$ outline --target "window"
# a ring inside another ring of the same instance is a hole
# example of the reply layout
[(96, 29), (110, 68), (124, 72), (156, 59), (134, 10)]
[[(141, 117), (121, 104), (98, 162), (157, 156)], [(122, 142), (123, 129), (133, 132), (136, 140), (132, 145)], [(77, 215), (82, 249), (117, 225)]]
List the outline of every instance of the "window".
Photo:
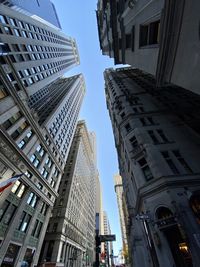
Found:
[(149, 45), (158, 44), (159, 42), (159, 38), (160, 24), (160, 20), (156, 21), (146, 25), (140, 25), (140, 47), (146, 46)]
[(172, 151), (174, 155), (182, 166), (187, 173), (192, 173), (192, 170), (185, 160), (181, 155), (179, 151), (177, 150), (173, 150), (175, 151)]
[(1, 15), (0, 16), (0, 22), (4, 24), (8, 24), (7, 23), (5, 16)]
[(10, 19), (11, 25), (13, 26), (17, 26), (15, 19), (11, 18)]
[(8, 34), (12, 34), (11, 30), (9, 30), (11, 29), (5, 26), (4, 27), (5, 33)]
[(153, 179), (153, 176), (149, 167), (145, 159), (146, 158), (143, 158), (138, 161), (138, 162), (145, 177), (148, 182), (150, 180)]
[(49, 206), (44, 202), (43, 203), (41, 207), (40, 213), (44, 215), (45, 216), (47, 212)]
[(159, 141), (156, 136), (152, 130), (148, 131), (148, 132), (154, 144), (158, 144), (159, 142)]
[(31, 69), (33, 74), (37, 73), (36, 72), (36, 70), (33, 66)]
[(125, 126), (126, 131), (129, 132), (131, 131), (131, 127), (129, 123), (128, 122)]
[(28, 37), (28, 35), (26, 31), (22, 30), (22, 36), (26, 38)]
[(32, 177), (32, 173), (28, 171), (26, 171), (25, 174), (28, 178), (31, 178)]
[(170, 156), (168, 152), (169, 151), (165, 151), (161, 152), (162, 155), (166, 161), (168, 165), (174, 174), (178, 174), (180, 173), (178, 169)]
[(28, 50), (30, 51), (34, 51), (34, 50), (32, 46), (33, 45), (28, 45)]
[(30, 158), (30, 161), (33, 162), (36, 158), (37, 157), (33, 154)]
[(33, 132), (31, 130), (27, 133), (26, 137), (29, 138), (32, 136)]
[(27, 51), (27, 47), (23, 44), (21, 44), (21, 47), (22, 51), (28, 52)]
[(36, 152), (37, 150), (39, 152), (41, 148), (41, 145), (40, 145), (36, 148)]
[(25, 123), (22, 123), (20, 127), (16, 128), (18, 129), (14, 131), (11, 135), (12, 138), (15, 139), (23, 132), (28, 125), (27, 126), (27, 122), (23, 122)]
[(31, 235), (34, 236), (39, 223), (39, 220), (36, 220), (35, 223), (34, 227), (32, 231)]
[(36, 185), (37, 187), (38, 188), (41, 190), (43, 189), (43, 185), (40, 183), (39, 183)]
[(42, 146), (40, 144), (36, 149), (37, 153), (38, 151), (41, 157), (43, 156), (45, 151), (44, 150)]
[(39, 167), (38, 166), (40, 163), (40, 161), (36, 158), (33, 164), (35, 167)]
[(133, 148), (134, 148), (138, 147), (138, 143), (136, 138), (134, 135), (131, 139), (130, 137), (130, 140), (129, 140)]
[(6, 200), (3, 202), (3, 204), (0, 209), (0, 223), (4, 215), (10, 204), (10, 202)]
[(22, 198), (24, 194), (26, 189), (25, 185), (18, 180), (19, 181), (16, 181), (12, 187), (11, 192), (15, 194), (18, 198)]
[(22, 232), (26, 232), (29, 225), (32, 217), (30, 217), (32, 216), (23, 211), (20, 219), (19, 225), (17, 229)]
[(25, 142), (26, 141), (22, 140), (18, 143), (18, 147), (21, 148), (23, 148), (25, 144)]
[(24, 72), (26, 76), (32, 75), (31, 74), (31, 73), (29, 69), (24, 69)]
[(155, 125), (155, 123), (152, 117), (147, 117), (143, 118), (140, 118), (140, 120), (143, 126), (154, 125)]
[(158, 129), (160, 130), (157, 130), (157, 131), (163, 142), (168, 143), (166, 142), (170, 142), (169, 141), (162, 130)]
[(17, 206), (16, 206), (12, 204), (8, 201), (6, 200), (3, 204), (0, 210), (0, 222), (4, 223), (4, 224), (8, 225), (13, 217), (17, 209)]
[(24, 28), (24, 23), (22, 21), (18, 21), (20, 28)]
[[(4, 257), (2, 264), (2, 266), (13, 266), (15, 265), (15, 262), (17, 258), (20, 248), (21, 247), (15, 244), (10, 243), (8, 247), (7, 251)], [(10, 260), (12, 260), (12, 265), (11, 264)]]
[(34, 236), (37, 238), (39, 238), (42, 228), (43, 224), (42, 222), (38, 222), (40, 223), (38, 225)]
[(32, 32), (29, 32), (29, 35), (31, 39), (34, 39), (34, 36)]
[(16, 72), (18, 73), (19, 78), (23, 78), (23, 75), (21, 71)]
[(34, 82), (33, 78), (28, 78), (29, 84), (33, 84)]
[(17, 54), (16, 57), (18, 62), (20, 62), (24, 61), (24, 59), (22, 55), (21, 54)]
[(41, 173), (45, 179), (46, 177), (47, 179), (48, 174), (49, 174), (45, 168), (42, 168)]
[(12, 73), (8, 73), (7, 76), (10, 82), (15, 81), (15, 79)]
[(16, 36), (20, 37), (20, 31), (18, 29), (14, 29), (14, 32)]
[(29, 195), (27, 202), (27, 204), (28, 204), (32, 207), (34, 208), (36, 206), (38, 199), (38, 198), (32, 191)]

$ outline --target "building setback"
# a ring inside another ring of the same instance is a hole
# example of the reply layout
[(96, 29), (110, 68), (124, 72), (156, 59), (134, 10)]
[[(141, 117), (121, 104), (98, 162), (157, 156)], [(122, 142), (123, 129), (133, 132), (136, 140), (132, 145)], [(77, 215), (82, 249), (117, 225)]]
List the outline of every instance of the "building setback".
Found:
[(0, 0), (0, 4), (1, 3), (10, 7), (13, 9), (16, 9), (21, 11), (22, 12), (31, 13), (28, 15), (32, 16), (36, 16), (35, 15), (47, 21), (53, 25), (59, 28), (61, 28), (61, 27), (54, 4), (49, 0), (33, 0), (29, 1), (25, 0)]
[(139, 267), (160, 266), (164, 267), (173, 266), (179, 267), (200, 266), (199, 254), (200, 250), (198, 241), (200, 217), (199, 218), (200, 206), (200, 172), (199, 161), (200, 145), (199, 133), (183, 120), (184, 118), (180, 116), (180, 103), (184, 102), (189, 109), (183, 109), (182, 115), (189, 116), (193, 105), (193, 112), (199, 103), (198, 95), (195, 99), (193, 93), (175, 86), (167, 87), (171, 100), (167, 96), (166, 91), (162, 88), (155, 88), (155, 80), (152, 76), (137, 69), (123, 68), (117, 70), (107, 69), (104, 74), (105, 80), (106, 100), (112, 124), (118, 156), (120, 175), (122, 176), (123, 186), (130, 221), (128, 229), (129, 245), (134, 266)]
[(58, 194), (58, 189), (76, 127), (80, 109), (85, 92), (85, 84), (82, 74), (67, 78), (60, 78), (66, 70), (79, 63), (79, 58), (75, 40), (66, 36), (56, 28), (1, 4), (0, 9), (0, 38), (1, 42), (0, 69), (0, 181), (4, 181), (16, 174), (23, 173), (23, 176), (10, 187), (3, 191), (0, 196), (0, 266), (32, 266), (37, 265), (44, 237), (53, 206)]
[[(192, 1), (188, 0), (183, 1), (177, 0), (158, 0), (148, 1), (150, 0), (111, 1), (99, 0), (97, 7), (97, 18), (100, 46), (103, 54), (114, 58), (115, 64), (127, 64), (140, 69), (156, 76), (157, 85), (162, 85), (172, 83), (194, 92), (200, 94), (199, 86), (200, 80), (199, 76), (200, 52), (199, 37), (197, 33), (199, 28), (199, 16), (200, 2), (197, 0)], [(192, 17), (192, 19), (187, 18)]]
[(95, 142), (91, 140), (95, 137), (89, 133), (87, 129), (84, 121), (79, 121), (73, 140), (59, 189), (59, 196), (55, 204), (46, 235), (45, 240), (41, 254), (41, 263), (45, 264), (50, 262), (56, 266), (80, 266), (88, 266), (94, 263), (95, 251), (95, 177), (97, 173), (95, 162), (95, 148), (93, 145)]

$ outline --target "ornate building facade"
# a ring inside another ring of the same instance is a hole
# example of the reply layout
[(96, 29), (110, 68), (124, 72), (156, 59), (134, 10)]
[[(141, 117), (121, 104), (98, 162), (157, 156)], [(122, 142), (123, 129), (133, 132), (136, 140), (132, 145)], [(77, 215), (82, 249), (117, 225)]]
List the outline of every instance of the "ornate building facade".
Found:
[[(99, 0), (97, 7), (97, 20), (100, 46), (102, 53), (114, 59), (115, 64), (128, 64), (156, 76), (156, 82), (158, 86), (164, 86), (165, 84), (172, 83), (194, 92), (200, 94), (199, 85), (200, 82), (199, 77), (199, 34), (199, 16), (200, 2), (197, 0), (192, 1), (188, 0), (183, 1), (177, 0), (119, 0), (113, 1), (103, 0)], [(187, 19), (191, 16), (191, 20)]]
[[(199, 97), (184, 89), (172, 85), (166, 90), (162, 88), (156, 88), (154, 77), (137, 69), (127, 68), (115, 69), (107, 69), (104, 74), (105, 78), (107, 106), (110, 114), (118, 157), (120, 173), (122, 177), (124, 192), (130, 221), (128, 229), (129, 245), (134, 266), (156, 266), (174, 266), (179, 267), (200, 266), (199, 254), (200, 250), (199, 239), (200, 234), (199, 221), (200, 201), (199, 162), (200, 142), (198, 129), (194, 127), (192, 115), (186, 122), (183, 117), (189, 117), (199, 105)], [(197, 125), (200, 120), (196, 119)], [(182, 108), (182, 117), (180, 111)]]

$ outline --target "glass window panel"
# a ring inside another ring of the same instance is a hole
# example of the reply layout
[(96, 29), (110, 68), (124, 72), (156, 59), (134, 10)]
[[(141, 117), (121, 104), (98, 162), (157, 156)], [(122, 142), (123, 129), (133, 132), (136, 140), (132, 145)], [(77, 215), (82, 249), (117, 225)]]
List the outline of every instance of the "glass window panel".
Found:
[(12, 193), (16, 193), (16, 192), (19, 187), (21, 183), (20, 181), (16, 181), (12, 187), (11, 191)]
[(18, 197), (21, 198), (22, 198), (23, 195), (25, 191), (25, 187), (23, 184), (20, 188), (18, 193), (17, 194)]

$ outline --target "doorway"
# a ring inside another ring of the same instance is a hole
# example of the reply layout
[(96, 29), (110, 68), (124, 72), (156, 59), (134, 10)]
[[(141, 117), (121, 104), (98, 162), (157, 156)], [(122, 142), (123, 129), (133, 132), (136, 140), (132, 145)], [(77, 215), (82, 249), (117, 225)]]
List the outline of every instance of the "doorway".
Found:
[(162, 226), (161, 230), (164, 234), (168, 242), (176, 267), (193, 267), (192, 258), (188, 243), (186, 239), (185, 234), (182, 228), (181, 227), (174, 219), (175, 218), (171, 210), (165, 207), (160, 207), (156, 212), (157, 217)]

